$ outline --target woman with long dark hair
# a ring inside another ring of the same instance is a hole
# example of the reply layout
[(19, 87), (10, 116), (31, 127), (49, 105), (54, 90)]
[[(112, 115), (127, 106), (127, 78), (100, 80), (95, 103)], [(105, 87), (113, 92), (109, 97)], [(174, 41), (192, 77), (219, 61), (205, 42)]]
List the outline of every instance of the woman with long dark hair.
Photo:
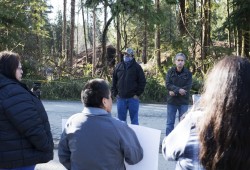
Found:
[(202, 106), (204, 115), (200, 123), (200, 127), (199, 136), (201, 144), (200, 153), (200, 159), (202, 164), (206, 170), (245, 170), (250, 168), (250, 146), (249, 148), (250, 140), (250, 61), (244, 58), (234, 56), (232, 57), (226, 57), (217, 63), (209, 74), (205, 83), (204, 92), (200, 101)]
[(53, 141), (50, 126), (46, 112), (41, 102), (21, 81), (23, 72), (20, 57), (17, 53), (6, 51), (0, 52), (0, 170), (34, 170), (36, 163), (44, 163), (53, 159)]

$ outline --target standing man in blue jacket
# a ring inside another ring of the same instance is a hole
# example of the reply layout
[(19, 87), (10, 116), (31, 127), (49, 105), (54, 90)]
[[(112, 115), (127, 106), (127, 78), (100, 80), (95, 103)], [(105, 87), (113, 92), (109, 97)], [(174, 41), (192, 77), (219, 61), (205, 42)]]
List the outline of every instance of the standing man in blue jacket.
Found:
[(129, 111), (130, 118), (131, 122), (131, 124), (139, 125), (138, 117), (139, 105), (139, 96), (144, 92), (145, 84), (146, 86), (146, 81), (144, 73), (140, 65), (135, 61), (134, 57), (134, 53), (133, 49), (129, 48), (128, 47), (124, 53), (123, 61), (117, 64), (113, 73), (112, 84), (112, 95), (117, 98), (117, 104), (118, 118), (123, 121), (126, 121), (127, 115), (127, 111)]
[(174, 128), (175, 120), (177, 109), (178, 111), (179, 115), (179, 120), (182, 115), (188, 110), (189, 100), (189, 96), (190, 90), (192, 86), (192, 75), (190, 71), (186, 68), (184, 66), (186, 60), (186, 56), (182, 53), (179, 53), (175, 56), (174, 61), (176, 66), (171, 68), (167, 73), (166, 78), (166, 86), (168, 94), (167, 95), (167, 112), (166, 133), (166, 137)]

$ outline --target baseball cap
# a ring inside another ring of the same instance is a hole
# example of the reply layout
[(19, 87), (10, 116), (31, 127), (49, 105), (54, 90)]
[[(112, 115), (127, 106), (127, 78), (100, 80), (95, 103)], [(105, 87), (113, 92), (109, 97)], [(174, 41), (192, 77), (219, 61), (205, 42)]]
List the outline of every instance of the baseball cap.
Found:
[(134, 53), (133, 49), (129, 48), (128, 48), (123, 52), (130, 55), (134, 55)]

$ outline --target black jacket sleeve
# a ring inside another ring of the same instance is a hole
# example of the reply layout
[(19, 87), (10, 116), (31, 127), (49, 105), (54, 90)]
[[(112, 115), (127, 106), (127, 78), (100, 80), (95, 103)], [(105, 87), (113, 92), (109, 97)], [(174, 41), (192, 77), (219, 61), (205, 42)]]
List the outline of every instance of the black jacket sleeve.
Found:
[(137, 71), (138, 69), (138, 74), (137, 72), (138, 76), (138, 91), (136, 93), (137, 96), (140, 96), (144, 91), (146, 84), (146, 80), (145, 75), (140, 65), (138, 64), (137, 68), (138, 67)]
[(116, 97), (118, 93), (117, 84), (118, 79), (117, 76), (116, 70), (117, 70), (118, 65), (117, 65), (114, 70), (113, 73), (112, 77), (112, 81), (111, 92), (113, 97)]

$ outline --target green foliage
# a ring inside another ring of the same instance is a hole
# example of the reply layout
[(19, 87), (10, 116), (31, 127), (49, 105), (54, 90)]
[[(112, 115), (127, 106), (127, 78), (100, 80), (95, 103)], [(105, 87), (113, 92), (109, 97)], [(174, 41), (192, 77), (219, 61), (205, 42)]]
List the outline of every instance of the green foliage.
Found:
[(47, 33), (43, 28), (45, 25), (45, 16), (46, 18), (45, 12), (47, 8), (46, 4), (44, 0), (21, 0), (15, 1), (5, 0), (1, 0), (0, 5), (0, 50), (4, 50), (5, 48), (12, 49), (19, 47), (23, 47), (25, 39), (24, 35), (32, 34), (40, 36), (46, 35)]
[(72, 81), (60, 82), (62, 81), (54, 81), (43, 83), (42, 86), (41, 91), (42, 89), (42, 93), (41, 97), (45, 99), (61, 99), (59, 100), (67, 99), (71, 99), (75, 100), (76, 99), (80, 99), (80, 97), (81, 91), (85, 83), (85, 79), (84, 81), (80, 80), (74, 81), (70, 80)]
[(203, 84), (203, 79), (202, 81), (201, 77), (199, 77), (193, 76), (192, 79), (193, 82), (190, 94), (192, 95), (193, 94), (200, 94), (202, 90)]
[(153, 103), (157, 102), (161, 102), (161, 103), (166, 101), (166, 89), (164, 83), (160, 79), (153, 77), (147, 77), (147, 83), (144, 92), (140, 98), (142, 102), (149, 102)]
[[(42, 77), (31, 77), (34, 79), (24, 79), (23, 82), (31, 89), (34, 82), (38, 82), (41, 83), (41, 92), (42, 90), (41, 97), (42, 99), (59, 100), (79, 100), (80, 98), (81, 91), (88, 80), (92, 78), (88, 77), (87, 77), (80, 79), (76, 79), (72, 80), (66, 79), (59, 81), (49, 81), (42, 79), (38, 79)], [(144, 92), (140, 98), (141, 101), (147, 103), (147, 102), (154, 103), (165, 103), (166, 101), (167, 91), (165, 87), (165, 80), (156, 76), (148, 76), (147, 79), (147, 83)], [(203, 83), (202, 79), (193, 76), (193, 83), (190, 98), (192, 94), (196, 94), (201, 92), (201, 90)]]
[[(90, 78), (91, 77), (86, 77), (86, 78), (71, 80), (55, 81), (51, 81), (32, 79), (26, 79), (22, 81), (31, 89), (34, 82), (40, 82), (41, 84), (41, 92), (42, 90), (41, 97), (42, 99), (59, 100), (79, 100), (80, 98), (81, 91), (83, 88), (85, 84)], [(148, 78), (147, 77), (147, 82), (144, 93), (143, 94), (140, 98), (142, 102), (165, 102), (166, 98), (166, 90), (163, 83), (159, 79), (152, 77)]]
[(228, 18), (234, 26), (235, 27), (241, 28), (243, 30), (250, 31), (249, 28), (249, 21), (250, 1), (248, 0), (234, 0), (232, 3), (233, 6), (235, 7), (229, 18)]
[(80, 98), (81, 92), (85, 84), (85, 83), (90, 79), (86, 77), (86, 78), (72, 80), (56, 81), (35, 80), (28, 79), (24, 80), (24, 81), (30, 89), (32, 86), (33, 82), (40, 82), (41, 84), (41, 97), (42, 99), (59, 100), (79, 100)]
[(82, 70), (83, 70), (83, 75), (87, 76), (91, 76), (92, 72), (92, 69), (93, 65), (91, 64), (88, 64), (84, 65), (84, 66)]
[(177, 0), (166, 0), (164, 1), (168, 4), (173, 4), (171, 5), (177, 4)]

